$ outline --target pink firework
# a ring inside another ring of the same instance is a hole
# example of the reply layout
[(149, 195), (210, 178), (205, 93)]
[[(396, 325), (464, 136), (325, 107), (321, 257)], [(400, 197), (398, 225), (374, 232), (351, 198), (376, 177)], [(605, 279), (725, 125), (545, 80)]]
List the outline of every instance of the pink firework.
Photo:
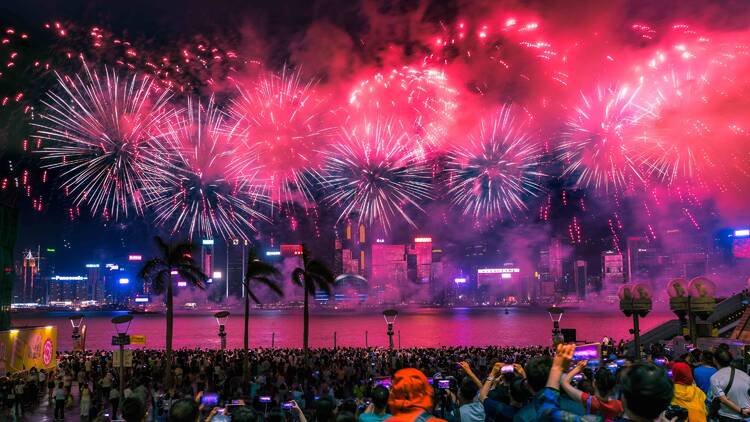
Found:
[(201, 236), (208, 238), (220, 236), (226, 239), (247, 239), (249, 232), (255, 231), (255, 222), (266, 218), (258, 209), (266, 202), (253, 178), (253, 173), (247, 166), (242, 173), (232, 166), (240, 135), (236, 125), (226, 124), (226, 115), (218, 109), (212, 97), (206, 105), (189, 99), (186, 107), (166, 123), (158, 137), (164, 170), (154, 177), (153, 189), (148, 191), (148, 204), (154, 212), (156, 224), (169, 226), (173, 233), (186, 232), (190, 237)]
[(599, 86), (592, 95), (581, 94), (581, 103), (574, 108), (575, 113), (568, 120), (562, 135), (562, 139), (557, 148), (559, 157), (564, 165), (563, 175), (575, 177), (577, 186), (606, 190), (624, 189), (632, 179), (643, 180), (643, 175), (636, 155), (639, 150), (637, 134), (643, 129), (639, 128), (649, 112), (637, 103), (635, 99), (640, 89), (623, 86), (616, 88), (604, 88)]
[(66, 193), (72, 196), (75, 205), (87, 204), (93, 213), (115, 218), (126, 217), (131, 208), (142, 214), (144, 205), (142, 190), (150, 187), (146, 173), (155, 173), (156, 160), (151, 135), (157, 125), (171, 113), (166, 105), (170, 95), (167, 91), (156, 92), (152, 78), (135, 74), (123, 77), (110, 68), (101, 74), (90, 69), (84, 61), (82, 73), (71, 77), (57, 73), (58, 87), (47, 94), (40, 120), (31, 124), (36, 128), (36, 137), (45, 140), (47, 144), (41, 151), (44, 166), (61, 170), (62, 186)]
[(258, 175), (265, 183), (272, 204), (278, 204), (309, 201), (312, 196), (311, 190), (320, 177), (319, 170), (321, 153), (331, 141), (335, 132), (334, 127), (329, 122), (332, 114), (326, 107), (326, 101), (316, 92), (314, 84), (302, 82), (299, 73), (285, 70), (280, 74), (265, 74), (248, 86), (237, 85), (239, 97), (233, 100), (231, 111), (232, 116), (243, 133), (243, 146), (236, 155), (234, 165), (244, 172), (247, 167), (254, 169), (259, 156), (261, 165)]
[(380, 119), (391, 119), (395, 129), (407, 134), (409, 142), (413, 143), (416, 153), (423, 157), (441, 147), (445, 139), (446, 133), (454, 118), (454, 114), (458, 106), (458, 91), (451, 86), (445, 74), (437, 69), (423, 69), (411, 67), (403, 67), (376, 74), (358, 83), (350, 94), (349, 103), (352, 115), (356, 122), (370, 121)]

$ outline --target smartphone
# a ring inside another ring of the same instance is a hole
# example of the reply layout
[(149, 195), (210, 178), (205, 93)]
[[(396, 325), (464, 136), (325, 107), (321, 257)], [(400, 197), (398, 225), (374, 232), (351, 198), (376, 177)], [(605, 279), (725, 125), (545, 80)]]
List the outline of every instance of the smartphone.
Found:
[(241, 399), (235, 399), (231, 401), (231, 405), (234, 406), (243, 406), (245, 405), (245, 401)]
[(673, 372), (672, 370), (668, 370), (667, 373), (668, 377), (671, 379), (673, 376)]
[(576, 347), (573, 356), (573, 361), (575, 362), (583, 360), (598, 360), (600, 357), (600, 343), (592, 343)]
[(579, 381), (583, 380), (583, 375), (581, 374), (577, 374), (571, 379), (576, 382), (581, 382)]
[(506, 365), (502, 367), (501, 372), (504, 373), (513, 373), (515, 369), (513, 365)]
[(375, 379), (375, 385), (377, 386), (381, 386), (388, 389), (391, 387), (392, 383), (391, 378), (387, 377), (383, 378), (379, 378)]
[(282, 404), (282, 409), (287, 410), (291, 410), (294, 406), (292, 402), (287, 402)]
[(429, 385), (433, 385), (434, 383), (434, 378), (430, 377), (429, 379), (428, 377), (428, 383)]
[(270, 403), (271, 401), (271, 397), (269, 396), (259, 396), (259, 402), (262, 403)]
[(654, 358), (654, 363), (659, 366), (663, 366), (666, 365), (667, 361), (666, 359), (662, 358), (656, 358), (655, 360)]
[(611, 363), (607, 364), (607, 369), (609, 369), (611, 373), (615, 374), (616, 373), (618, 369), (618, 365), (615, 363)]
[(450, 389), (451, 383), (450, 384), (450, 379), (442, 379), (438, 380), (438, 388), (441, 389), (445, 390), (446, 389)]
[(201, 398), (201, 405), (206, 406), (211, 406), (209, 407), (217, 406), (219, 401), (219, 394), (215, 393), (207, 393), (209, 394), (204, 394)]

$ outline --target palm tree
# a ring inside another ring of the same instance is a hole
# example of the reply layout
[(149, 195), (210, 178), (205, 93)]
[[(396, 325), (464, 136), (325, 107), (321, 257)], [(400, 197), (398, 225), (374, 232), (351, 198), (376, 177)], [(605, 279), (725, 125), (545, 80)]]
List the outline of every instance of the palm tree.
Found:
[(251, 284), (252, 281), (266, 286), (279, 296), (283, 296), (283, 292), (275, 280), (281, 274), (273, 265), (263, 261), (258, 257), (256, 249), (252, 248), (248, 252), (246, 269), (243, 283), (245, 291), (244, 300), (244, 344), (243, 381), (247, 382), (247, 374), (249, 367), (249, 358), (248, 354), (249, 348), (249, 318), (250, 298), (257, 304), (261, 303), (256, 294), (252, 291)]
[(195, 247), (191, 242), (182, 242), (174, 244), (168, 244), (157, 235), (155, 240), (161, 256), (153, 258), (145, 262), (138, 275), (141, 280), (151, 285), (154, 293), (158, 294), (165, 293), (166, 299), (166, 384), (171, 385), (172, 346), (173, 334), (173, 273), (179, 275), (182, 280), (193, 286), (203, 289), (207, 278), (193, 258)]
[(330, 295), (331, 289), (334, 282), (334, 276), (331, 270), (322, 262), (311, 257), (309, 252), (304, 244), (302, 246), (302, 267), (294, 269), (292, 273), (292, 281), (297, 285), (304, 288), (303, 341), (303, 348), (306, 359), (308, 355), (309, 325), (309, 297), (315, 295), (317, 289), (323, 290)]

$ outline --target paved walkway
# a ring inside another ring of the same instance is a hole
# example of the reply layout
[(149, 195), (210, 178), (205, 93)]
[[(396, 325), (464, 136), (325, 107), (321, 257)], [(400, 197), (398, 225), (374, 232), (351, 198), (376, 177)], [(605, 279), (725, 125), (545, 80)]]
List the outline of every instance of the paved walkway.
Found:
[[(21, 419), (15, 419), (16, 421), (43, 422), (54, 422), (54, 404), (50, 405), (47, 399), (47, 392), (46, 388), (42, 396), (40, 396), (40, 401), (33, 411), (26, 411)], [(65, 409), (65, 422), (77, 422), (81, 421), (78, 403), (78, 388), (77, 383), (73, 383), (72, 391), (74, 402), (73, 408)], [(0, 413), (0, 421), (12, 421), (15, 420), (6, 413)]]

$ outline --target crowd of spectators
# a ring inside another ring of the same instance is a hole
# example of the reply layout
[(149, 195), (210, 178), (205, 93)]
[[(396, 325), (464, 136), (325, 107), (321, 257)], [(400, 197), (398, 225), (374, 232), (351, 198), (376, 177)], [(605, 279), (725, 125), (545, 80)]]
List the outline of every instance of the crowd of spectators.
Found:
[(128, 368), (122, 387), (110, 351), (91, 351), (60, 354), (56, 371), (48, 372), (34, 370), (0, 379), (1, 420), (22, 420), (42, 400), (48, 400), (56, 420), (71, 420), (70, 411), (82, 421), (124, 420), (130, 422), (224, 422), (228, 421), (275, 422), (429, 422), (582, 421), (594, 420), (609, 421), (731, 421), (750, 420), (750, 378), (726, 346), (704, 351), (696, 349), (678, 355), (664, 347), (655, 347), (641, 360), (631, 359), (622, 348), (604, 347), (597, 360), (577, 360), (574, 355), (575, 345), (560, 345), (555, 351), (547, 347), (458, 347), (403, 349), (390, 354), (387, 349), (344, 348), (311, 350), (307, 358), (300, 349), (269, 349), (224, 351), (197, 349), (175, 350), (170, 376), (166, 373), (165, 353), (157, 350), (134, 350), (132, 368)]

